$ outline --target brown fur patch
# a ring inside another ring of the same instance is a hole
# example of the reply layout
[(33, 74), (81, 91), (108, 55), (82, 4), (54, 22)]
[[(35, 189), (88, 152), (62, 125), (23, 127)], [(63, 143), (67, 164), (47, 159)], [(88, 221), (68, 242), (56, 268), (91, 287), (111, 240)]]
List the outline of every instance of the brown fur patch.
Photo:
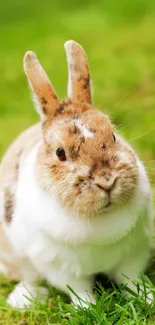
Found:
[(42, 108), (43, 113), (46, 114), (48, 113), (48, 109), (44, 106)]
[(87, 76), (89, 77), (85, 77), (84, 80), (84, 89), (88, 89), (86, 88), (90, 87), (90, 75)]
[(41, 136), (41, 128), (40, 124), (38, 124), (30, 128), (23, 133), (21, 135), (16, 141), (12, 144), (2, 160), (0, 167), (0, 184), (4, 199), (4, 220), (8, 222), (11, 222), (14, 209), (15, 201), (15, 194), (18, 178), (19, 168), (22, 163), (27, 157), (27, 155), (33, 147), (39, 140)]
[(101, 146), (101, 148), (105, 150), (106, 148), (106, 144), (103, 143)]
[(57, 100), (57, 96), (54, 94), (52, 94), (52, 98), (56, 100)]
[(68, 130), (69, 135), (71, 136), (75, 136), (80, 135), (80, 131), (78, 127), (74, 124), (70, 126)]
[(65, 102), (61, 102), (59, 106), (56, 110), (54, 114), (54, 118), (55, 117), (60, 114), (62, 113), (65, 108)]
[(42, 97), (41, 99), (41, 103), (44, 105), (48, 104), (48, 101), (44, 98), (46, 97)]
[(14, 202), (15, 198), (13, 193), (11, 193), (9, 188), (6, 188), (4, 192), (4, 217), (7, 222), (11, 222), (13, 216), (14, 206)]
[(86, 76), (88, 77), (81, 77), (78, 79), (78, 83), (79, 82), (83, 84), (83, 88), (86, 89), (89, 87), (90, 87), (90, 75)]
[(80, 145), (76, 147), (77, 146), (73, 145), (69, 148), (70, 155), (73, 160), (76, 160), (78, 158), (80, 149)]

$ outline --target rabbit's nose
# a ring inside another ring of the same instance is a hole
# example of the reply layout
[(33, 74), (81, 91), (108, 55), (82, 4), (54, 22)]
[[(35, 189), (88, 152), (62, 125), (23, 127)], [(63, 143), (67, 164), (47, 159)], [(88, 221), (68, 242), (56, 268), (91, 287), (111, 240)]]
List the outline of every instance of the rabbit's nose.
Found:
[(112, 189), (114, 186), (118, 177), (116, 176), (118, 175), (113, 175), (107, 174), (103, 176), (99, 176), (101, 177), (97, 176), (95, 179), (95, 184), (100, 188), (106, 191), (108, 191), (112, 190)]

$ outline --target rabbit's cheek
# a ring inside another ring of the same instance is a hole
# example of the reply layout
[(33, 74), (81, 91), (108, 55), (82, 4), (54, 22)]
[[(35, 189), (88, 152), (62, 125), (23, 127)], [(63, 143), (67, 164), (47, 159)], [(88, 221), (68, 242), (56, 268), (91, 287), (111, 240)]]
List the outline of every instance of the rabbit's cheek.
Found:
[(133, 199), (137, 186), (137, 179), (133, 179), (132, 177), (122, 177), (118, 178), (115, 188), (112, 191), (110, 196), (112, 204), (113, 203), (120, 204), (124, 204), (129, 202), (129, 201)]

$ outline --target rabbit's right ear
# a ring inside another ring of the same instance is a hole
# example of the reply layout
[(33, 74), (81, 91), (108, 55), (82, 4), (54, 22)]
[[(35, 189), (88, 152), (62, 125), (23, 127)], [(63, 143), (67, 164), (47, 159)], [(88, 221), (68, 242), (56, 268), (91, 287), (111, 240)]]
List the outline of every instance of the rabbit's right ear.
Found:
[(53, 87), (47, 75), (38, 60), (36, 56), (33, 52), (30, 51), (25, 53), (24, 60), (24, 70), (28, 79), (31, 88), (33, 92), (33, 95), (36, 106), (39, 113), (44, 120), (50, 115), (50, 116), (54, 115), (55, 111), (58, 109), (60, 104)]
[(90, 81), (89, 66), (87, 56), (84, 50), (81, 45), (76, 42), (72, 40), (68, 41), (64, 44), (64, 46), (66, 51), (68, 66), (69, 79), (68, 86), (68, 97), (74, 100), (80, 100), (78, 101), (86, 102), (92, 104), (92, 98)]

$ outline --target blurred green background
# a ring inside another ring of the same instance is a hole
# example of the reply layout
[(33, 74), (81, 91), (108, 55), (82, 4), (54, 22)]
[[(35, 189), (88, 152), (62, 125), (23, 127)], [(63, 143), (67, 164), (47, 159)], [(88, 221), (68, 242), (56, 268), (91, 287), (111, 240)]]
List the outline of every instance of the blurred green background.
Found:
[(109, 114), (122, 133), (135, 148), (146, 165), (152, 182), (155, 174), (154, 160), (155, 156), (155, 38), (155, 0), (120, 0), (116, 1), (110, 0), (81, 0), (77, 2), (68, 0), (60, 0), (54, 1), (50, 0), (38, 1), (23, 0), (19, 1), (6, 0), (0, 3), (0, 70), (1, 74), (0, 81), (0, 154), (1, 156), (9, 144), (21, 131), (39, 119), (33, 107), (25, 75), (24, 75), (22, 62), (24, 54), (28, 49), (36, 52), (41, 62), (48, 73), (59, 96), (63, 98), (66, 96), (67, 84), (67, 67), (65, 53), (63, 47), (64, 42), (70, 39), (74, 39), (82, 44), (88, 54), (93, 82), (94, 98), (94, 104)]
[[(91, 75), (93, 82), (94, 104), (108, 114), (121, 132), (137, 151), (145, 164), (155, 193), (155, 0), (80, 0), (76, 1), (66, 0), (33, 0), (5, 0), (0, 2), (0, 157), (14, 138), (23, 130), (38, 120), (38, 116), (33, 107), (26, 78), (23, 71), (23, 55), (28, 50), (34, 50), (49, 75), (58, 95), (62, 98), (66, 97), (67, 91), (67, 66), (63, 43), (72, 38), (82, 44), (88, 54), (91, 70)], [(19, 315), (15, 320), (14, 314), (0, 312), (0, 324), (4, 325), (21, 324), (35, 324), (30, 313), (31, 322), (24, 322)], [(6, 297), (9, 290), (8, 282), (1, 280), (1, 293)], [(142, 324), (141, 319), (140, 322), (131, 324)], [(43, 324), (39, 320), (36, 324)]]

